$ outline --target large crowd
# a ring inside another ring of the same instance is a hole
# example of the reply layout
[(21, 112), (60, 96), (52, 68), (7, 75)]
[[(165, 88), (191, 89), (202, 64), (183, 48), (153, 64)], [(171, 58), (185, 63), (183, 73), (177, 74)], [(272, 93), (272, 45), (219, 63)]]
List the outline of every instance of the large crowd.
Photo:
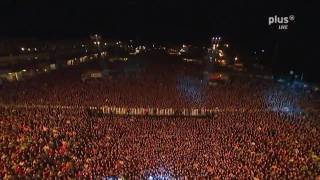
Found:
[[(310, 99), (320, 98), (317, 94), (301, 93), (301, 95), (293, 94), (274, 82), (242, 78), (238, 78), (230, 84), (223, 84), (211, 87), (197, 73), (199, 69), (179, 64), (156, 64), (150, 65), (141, 72), (130, 74), (121, 73), (101, 80), (82, 82), (80, 78), (81, 70), (75, 68), (56, 72), (38, 77), (33, 80), (5, 85), (0, 90), (0, 153), (0, 177), (4, 179), (16, 179), (20, 178), (37, 179), (70, 178), (98, 178), (114, 176), (130, 179), (174, 179), (200, 179), (205, 178), (214, 179), (314, 179), (320, 176), (320, 138), (319, 114), (297, 113), (290, 113), (280, 110), (288, 104), (305, 107)], [(81, 107), (103, 105), (125, 107), (151, 107), (178, 108), (218, 107), (222, 109), (231, 109), (242, 108), (244, 112), (228, 111), (218, 113), (214, 118), (126, 116), (92, 116)], [(49, 105), (41, 107), (26, 108), (32, 105)], [(74, 107), (69, 109), (58, 108), (63, 105)], [(252, 109), (261, 109), (266, 111), (248, 111)]]

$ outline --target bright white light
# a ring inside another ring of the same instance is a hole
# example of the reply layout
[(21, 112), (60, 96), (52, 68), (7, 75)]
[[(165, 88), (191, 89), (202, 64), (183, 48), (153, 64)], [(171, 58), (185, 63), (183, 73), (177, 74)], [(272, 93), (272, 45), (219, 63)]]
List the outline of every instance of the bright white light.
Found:
[(34, 51), (37, 51), (37, 48), (34, 48)]
[(98, 43), (94, 41), (94, 45), (96, 45)]
[(31, 48), (28, 48), (28, 51), (31, 51)]
[(287, 107), (285, 107), (284, 106), (283, 111), (288, 112), (291, 110)]
[(238, 57), (235, 57), (235, 61), (239, 60), (238, 59)]
[(292, 71), (291, 69), (289, 73), (291, 74), (289, 75), (291, 75), (295, 74), (294, 73), (293, 69)]
[(25, 51), (25, 48), (23, 47), (20, 49), (23, 51)]

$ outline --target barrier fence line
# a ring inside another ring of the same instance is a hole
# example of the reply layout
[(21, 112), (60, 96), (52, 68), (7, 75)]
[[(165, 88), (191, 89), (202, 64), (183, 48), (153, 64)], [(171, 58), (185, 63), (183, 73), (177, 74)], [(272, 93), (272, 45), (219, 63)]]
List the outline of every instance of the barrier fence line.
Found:
[(70, 106), (54, 105), (26, 105), (28, 104), (23, 105), (19, 104), (21, 105), (14, 105), (4, 104), (0, 104), (0, 107), (9, 108), (13, 108), (11, 107), (18, 108), (33, 109), (33, 108), (46, 109), (84, 109), (87, 107), (83, 106)]
[(178, 109), (168, 108), (133, 108), (121, 107), (99, 106), (75, 106), (53, 105), (34, 105), (20, 104), (16, 105), (4, 104), (0, 104), (0, 107), (7, 108), (18, 108), (33, 109), (37, 108), (38, 109), (74, 109), (87, 111), (93, 115), (95, 114), (102, 115), (126, 115), (137, 116), (141, 115), (148, 116), (179, 116), (194, 117), (213, 116), (218, 113), (222, 113), (226, 112), (233, 113), (248, 113), (265, 112), (274, 111), (274, 109), (262, 109), (228, 108), (217, 108), (219, 107), (211, 108), (182, 108)]
[(90, 107), (88, 110), (90, 114), (107, 115), (118, 115), (139, 116), (178, 116), (199, 117), (206, 117), (213, 116), (216, 112), (220, 111), (217, 108), (213, 109), (206, 109), (202, 108), (198, 109), (185, 108), (183, 109), (163, 108), (134, 108), (114, 107), (103, 106), (101, 107)]

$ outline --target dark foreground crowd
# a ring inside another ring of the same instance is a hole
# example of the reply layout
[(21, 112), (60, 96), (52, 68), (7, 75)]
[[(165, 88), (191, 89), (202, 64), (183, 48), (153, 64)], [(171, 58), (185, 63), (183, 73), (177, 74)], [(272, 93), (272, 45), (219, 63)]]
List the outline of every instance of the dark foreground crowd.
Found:
[[(296, 96), (272, 82), (262, 82), (239, 79), (231, 84), (211, 87), (193, 77), (187, 69), (168, 66), (164, 68), (148, 68), (143, 74), (113, 76), (102, 80), (82, 83), (75, 69), (67, 73), (59, 72), (29, 81), (6, 85), (0, 91), (0, 179), (45, 179), (88, 178), (93, 179), (114, 176), (130, 179), (234, 179), (314, 179), (320, 177), (320, 134), (319, 113), (290, 113), (280, 110), (285, 107), (290, 108), (297, 104), (308, 106), (309, 100), (319, 98), (317, 94)], [(216, 114), (213, 118), (126, 116), (93, 116), (80, 107), (106, 105), (122, 107), (207, 108), (217, 107), (227, 110)], [(58, 107), (44, 107), (25, 108), (15, 105), (71, 105), (72, 109), (62, 109)], [(231, 111), (237, 108), (245, 109), (243, 112)]]

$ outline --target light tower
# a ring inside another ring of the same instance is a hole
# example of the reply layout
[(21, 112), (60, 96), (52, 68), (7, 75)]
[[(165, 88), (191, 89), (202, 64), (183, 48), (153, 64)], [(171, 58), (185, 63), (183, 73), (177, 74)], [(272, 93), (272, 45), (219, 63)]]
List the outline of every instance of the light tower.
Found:
[(92, 41), (94, 45), (94, 50), (95, 48), (97, 52), (96, 53), (98, 54), (98, 58), (100, 65), (104, 72), (105, 71), (109, 69), (108, 67), (109, 62), (110, 63), (109, 61), (104, 59), (105, 58), (101, 58), (101, 46), (100, 46), (102, 42), (101, 43), (102, 37), (103, 36), (96, 34), (92, 35), (91, 34), (90, 38)]
[(211, 42), (210, 46), (211, 46), (208, 50), (207, 54), (207, 58), (208, 58), (206, 62), (205, 70), (203, 71), (208, 72), (214, 72), (214, 65), (219, 55), (219, 51), (218, 48), (221, 41), (221, 37), (213, 37), (211, 38)]
[(216, 61), (219, 54), (219, 50), (218, 49), (220, 45), (221, 39), (221, 37), (213, 37), (211, 41), (211, 51), (209, 57), (210, 55), (210, 60), (214, 63)]
[(212, 47), (212, 48), (217, 47), (218, 47), (221, 41), (221, 37), (213, 37), (211, 41)]
[(96, 34), (95, 34), (91, 36), (90, 35), (90, 39), (93, 41), (94, 46), (96, 47), (98, 52), (100, 52), (100, 46), (102, 37), (100, 35)]

